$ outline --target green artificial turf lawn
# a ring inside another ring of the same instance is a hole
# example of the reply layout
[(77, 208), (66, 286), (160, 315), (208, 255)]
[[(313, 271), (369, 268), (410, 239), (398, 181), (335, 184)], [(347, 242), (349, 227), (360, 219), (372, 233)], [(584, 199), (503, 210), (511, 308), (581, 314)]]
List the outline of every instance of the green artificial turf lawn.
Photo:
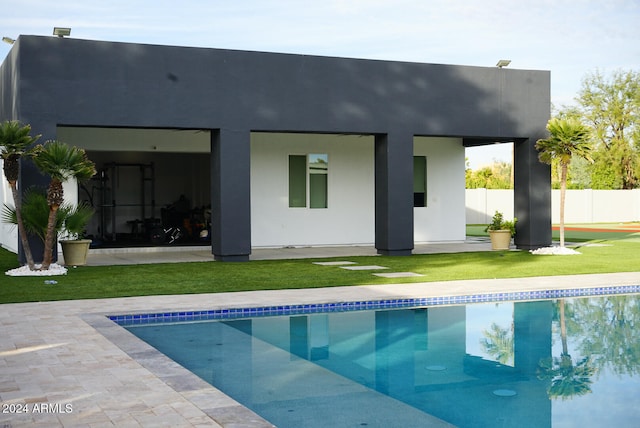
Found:
[[(421, 277), (385, 279), (372, 275), (371, 271), (348, 271), (335, 266), (321, 266), (311, 263), (318, 260), (328, 261), (332, 259), (310, 259), (255, 261), (244, 263), (206, 262), (113, 266), (89, 266), (70, 269), (67, 275), (50, 277), (3, 277), (0, 287), (0, 303), (155, 295), (205, 293), (275, 289), (309, 288), (411, 282), (422, 282), (490, 278), (501, 278), (640, 271), (640, 238), (600, 242), (598, 246), (585, 246), (578, 249), (583, 254), (572, 256), (535, 256), (526, 251), (495, 251), (418, 255), (403, 257), (370, 256), (341, 258), (363, 265), (373, 264), (388, 267), (387, 272), (415, 272), (425, 275)], [(16, 255), (0, 248), (0, 270), (5, 271), (17, 267)], [(50, 279), (58, 281), (56, 285), (44, 284)]]

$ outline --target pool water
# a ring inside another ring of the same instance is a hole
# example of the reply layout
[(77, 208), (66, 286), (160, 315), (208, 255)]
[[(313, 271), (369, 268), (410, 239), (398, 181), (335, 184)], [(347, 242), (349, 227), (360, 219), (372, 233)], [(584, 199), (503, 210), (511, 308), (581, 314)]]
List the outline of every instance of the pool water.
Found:
[(613, 296), (446, 306), (269, 316), (232, 320), (142, 324), (125, 327), (131, 332), (278, 427), (410, 427), (433, 426), (483, 427), (568, 427), (635, 426), (640, 418), (640, 345), (640, 295), (619, 295)]

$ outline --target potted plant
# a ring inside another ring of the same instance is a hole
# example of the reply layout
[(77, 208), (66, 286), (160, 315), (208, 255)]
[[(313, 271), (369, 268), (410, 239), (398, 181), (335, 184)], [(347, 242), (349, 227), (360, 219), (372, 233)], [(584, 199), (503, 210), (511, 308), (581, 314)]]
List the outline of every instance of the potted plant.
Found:
[[(44, 251), (41, 269), (46, 271), (52, 262), (53, 254), (53, 248), (56, 243), (56, 233), (55, 228), (58, 210), (64, 206), (64, 194), (63, 183), (68, 180), (73, 179), (80, 181), (87, 180), (96, 174), (95, 164), (87, 158), (85, 150), (56, 140), (49, 140), (43, 145), (36, 145), (32, 151), (32, 160), (41, 173), (49, 176), (49, 184), (47, 190), (47, 201), (49, 208), (48, 221), (44, 244)], [(64, 264), (70, 264), (66, 259)]]
[(89, 248), (92, 241), (89, 239), (83, 239), (86, 227), (92, 216), (94, 211), (87, 203), (81, 203), (74, 207), (68, 205), (64, 205), (59, 209), (63, 221), (59, 243), (60, 242), (62, 249), (65, 266), (75, 266), (86, 265)]
[(484, 231), (488, 232), (491, 240), (492, 250), (509, 250), (511, 239), (515, 234), (515, 228), (517, 220), (515, 217), (512, 221), (506, 220), (505, 221), (502, 212), (496, 211), (492, 219), (492, 221)]

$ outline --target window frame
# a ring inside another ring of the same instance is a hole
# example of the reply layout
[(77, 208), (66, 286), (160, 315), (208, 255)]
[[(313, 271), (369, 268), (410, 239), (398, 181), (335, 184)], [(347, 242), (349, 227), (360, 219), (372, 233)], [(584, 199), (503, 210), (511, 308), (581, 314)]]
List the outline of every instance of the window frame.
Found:
[[(429, 205), (427, 203), (428, 185), (428, 165), (427, 156), (421, 155), (413, 155), (413, 204), (414, 208), (425, 208)], [(421, 173), (421, 177), (417, 175)]]
[[(307, 155), (291, 154), (288, 157), (288, 204), (289, 208), (306, 208), (308, 196), (307, 191), (308, 184), (307, 183)], [(304, 159), (304, 168), (301, 168), (300, 162), (303, 157)]]
[[(328, 209), (329, 188), (329, 153), (308, 153), (304, 154), (288, 154), (288, 208), (294, 208), (321, 209)], [(318, 163), (315, 159), (320, 159), (326, 166), (322, 168), (313, 167)], [(303, 157), (305, 163), (304, 172), (302, 172), (301, 163)]]

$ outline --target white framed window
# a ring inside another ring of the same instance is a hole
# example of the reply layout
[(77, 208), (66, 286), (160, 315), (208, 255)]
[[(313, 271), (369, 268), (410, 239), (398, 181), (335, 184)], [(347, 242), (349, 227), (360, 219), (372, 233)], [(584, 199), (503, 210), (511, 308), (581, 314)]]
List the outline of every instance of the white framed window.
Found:
[(413, 181), (414, 203), (414, 207), (427, 207), (427, 160), (426, 156), (414, 156), (413, 161)]
[(329, 163), (328, 154), (309, 154), (305, 155), (289, 155), (289, 207), (294, 208), (304, 208), (308, 207), (313, 209), (322, 208), (328, 208), (328, 172)]

